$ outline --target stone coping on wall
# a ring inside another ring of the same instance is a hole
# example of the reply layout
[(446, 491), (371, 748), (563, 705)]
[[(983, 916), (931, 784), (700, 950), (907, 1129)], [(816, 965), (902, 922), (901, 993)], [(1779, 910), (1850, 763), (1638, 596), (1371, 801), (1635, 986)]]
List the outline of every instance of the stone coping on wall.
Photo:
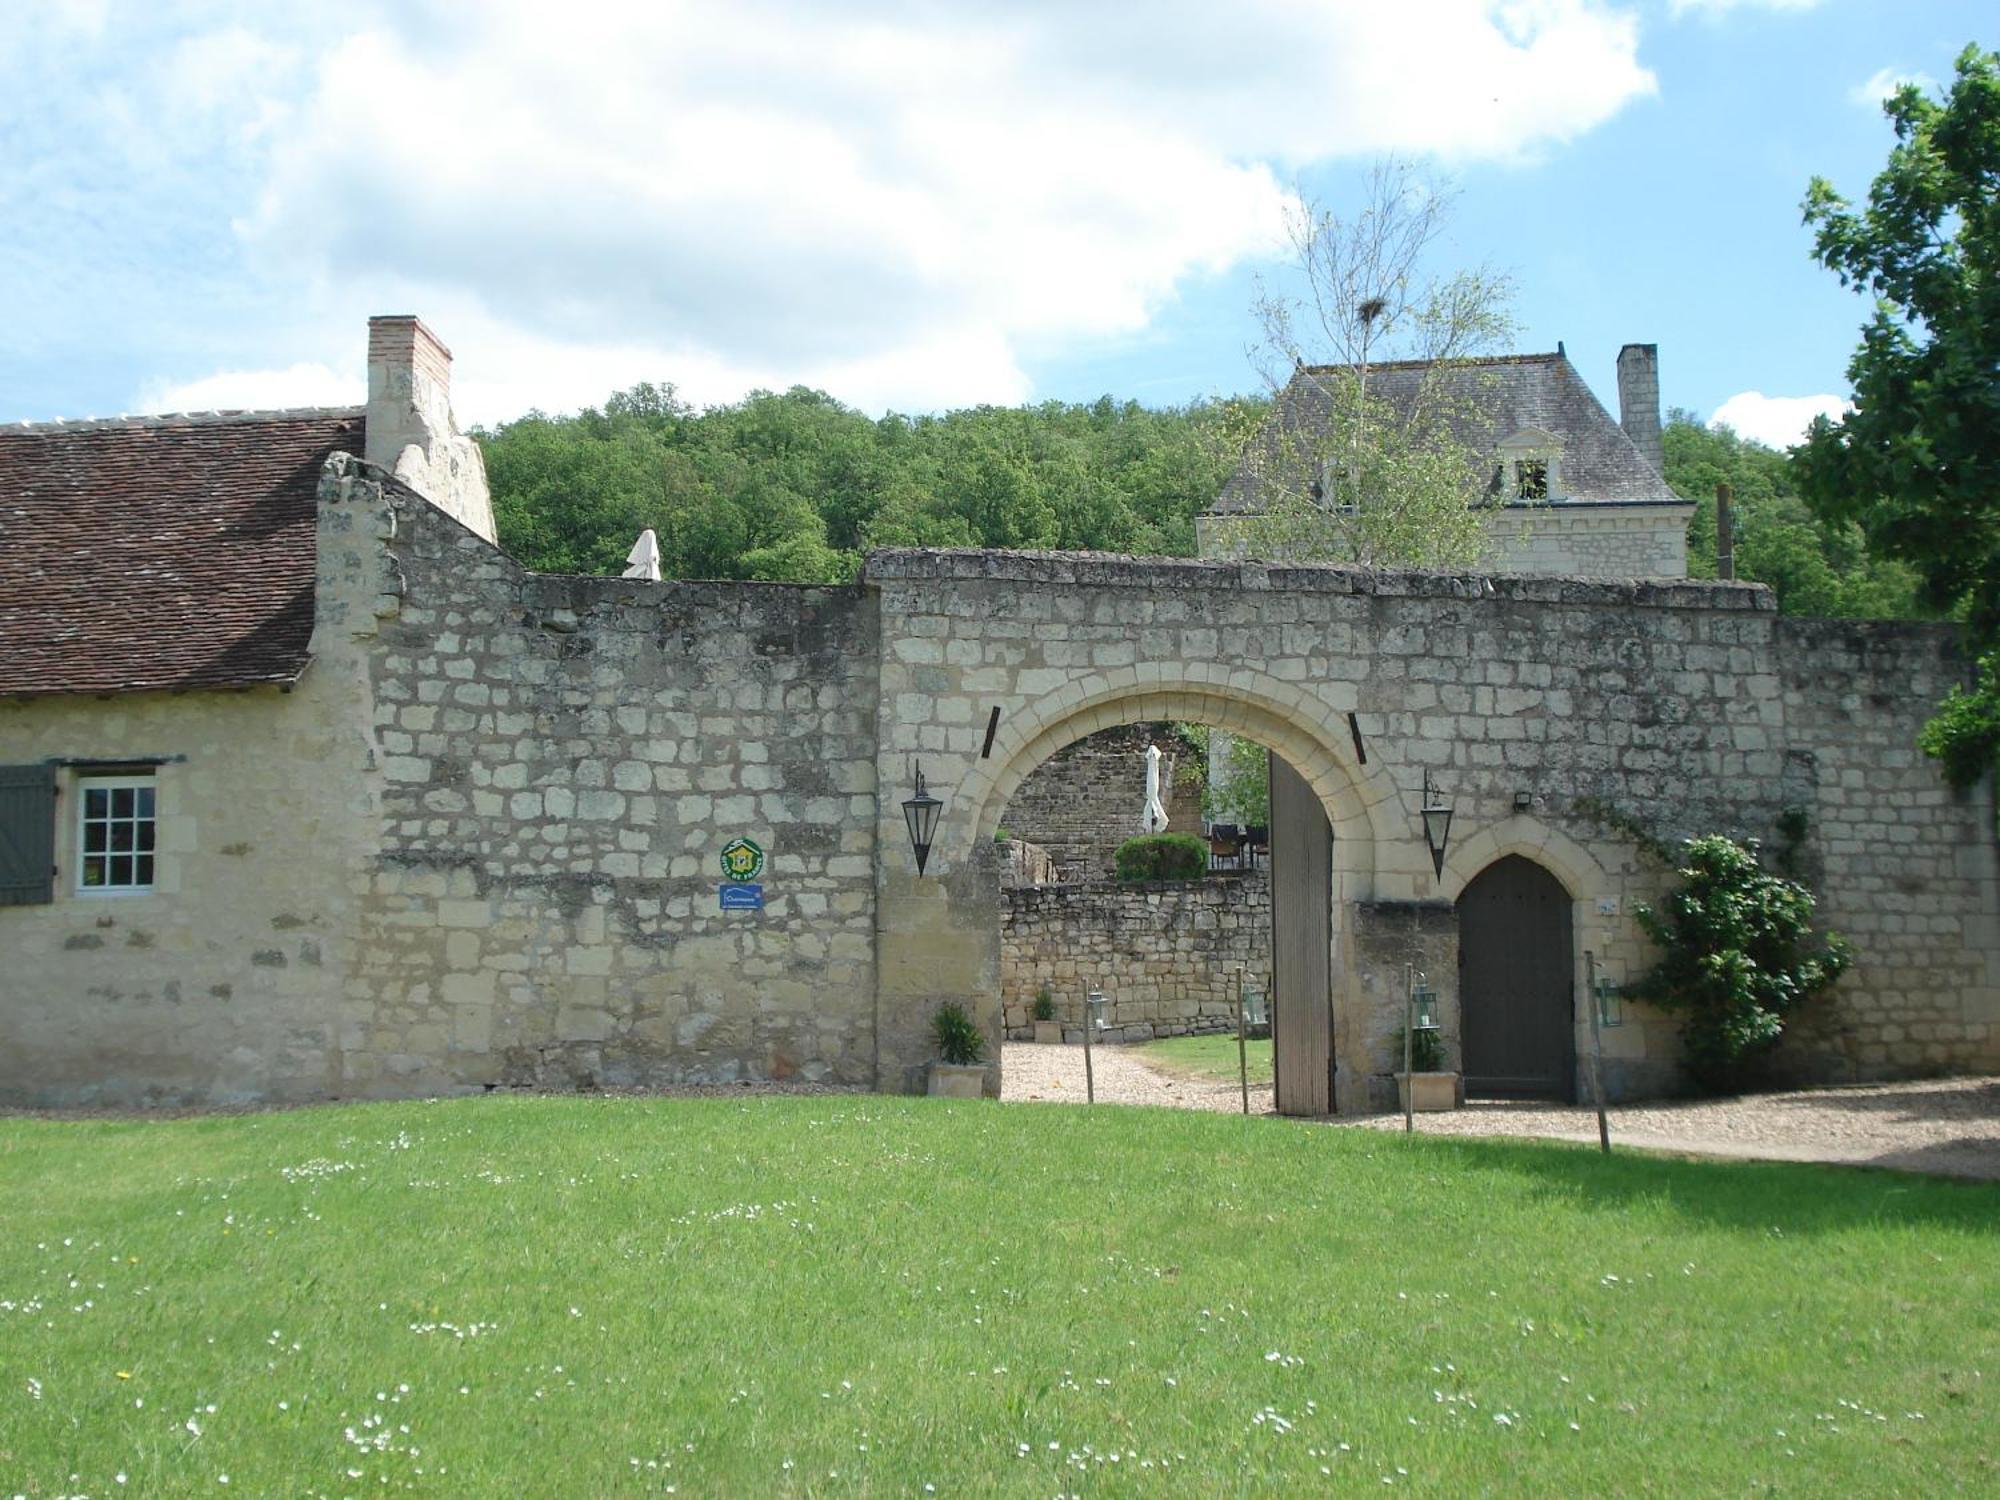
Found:
[(1763, 584), (1706, 580), (1602, 580), (1568, 576), (1455, 573), (1329, 565), (1301, 565), (1071, 552), (1008, 552), (972, 549), (885, 549), (868, 554), (861, 575), (863, 583), (1004, 581), (1033, 584), (1180, 590), (1275, 591), (1336, 594), (1654, 607), (1777, 613), (1775, 594)]

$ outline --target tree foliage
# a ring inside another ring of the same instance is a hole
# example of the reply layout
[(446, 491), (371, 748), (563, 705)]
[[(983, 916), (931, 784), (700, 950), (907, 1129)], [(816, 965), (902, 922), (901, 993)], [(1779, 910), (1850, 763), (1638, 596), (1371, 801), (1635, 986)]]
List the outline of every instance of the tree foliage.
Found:
[(529, 415), (482, 434), (502, 546), (527, 566), (543, 571), (616, 574), (640, 530), (656, 530), (666, 576), (829, 582), (852, 579), (866, 550), (880, 546), (1047, 548), (1182, 555), (1194, 552), (1194, 517), (1213, 500), (1235, 458), (1226, 437), (1261, 415), (1257, 403), (1229, 402), (1157, 410), (1111, 400), (1014, 408), (983, 407), (934, 416), (868, 418), (818, 391), (759, 392), (736, 404), (698, 411), (681, 402), (671, 386), (639, 385), (573, 417)]
[(1849, 950), (1836, 934), (1816, 949), (1809, 940), (1815, 898), (1802, 884), (1763, 871), (1754, 841), (1742, 845), (1721, 834), (1685, 840), (1681, 885), (1658, 909), (1642, 905), (1635, 913), (1641, 927), (1665, 952), (1656, 966), (1629, 989), (1633, 996), (1683, 1014), (1684, 1060), (1691, 1077), (1705, 1089), (1726, 1090), (1742, 1084), (1776, 1045), (1787, 1018), (1833, 983), (1849, 964)]
[(1872, 551), (1912, 567), (1923, 603), (1939, 611), (1962, 611), (1975, 649), (1987, 655), (1977, 682), (1925, 735), (1925, 748), (1941, 757), (1955, 781), (1984, 771), (2000, 749), (2000, 708), (1992, 653), (2000, 649), (2000, 312), (2000, 54), (1968, 46), (1957, 60), (1954, 80), (1941, 100), (1907, 84), (1883, 104), (1897, 139), (1863, 206), (1851, 205), (1822, 178), (1811, 181), (1803, 218), (1815, 230), (1814, 257), (1846, 285), (1872, 295), (1875, 305), (1848, 368), (1855, 406), (1840, 422), (1817, 419), (1797, 457), (1801, 493), (1814, 512), (1830, 524), (1857, 524)]
[(1204, 725), (1181, 725), (1180, 734), (1198, 748), (1200, 763), (1206, 773), (1202, 788), (1202, 815), (1210, 822), (1232, 823), (1240, 827), (1268, 827), (1270, 819), (1269, 752), (1260, 744), (1239, 735), (1214, 730)]
[[(1373, 169), (1360, 208), (1345, 216), (1315, 202), (1303, 201), (1287, 220), (1292, 265), (1280, 286), (1260, 284), (1253, 308), (1262, 332), (1254, 353), (1273, 392), (1290, 387), (1264, 434), (1258, 513), (1241, 524), (1237, 545), (1256, 555), (1294, 559), (1453, 568), (1472, 564), (1486, 537), (1476, 506), (1483, 496), (1489, 455), (1472, 451), (1459, 435), (1467, 423), (1464, 388), (1445, 377), (1446, 364), (1499, 348), (1512, 333), (1509, 279), (1484, 268), (1434, 274), (1429, 265), (1448, 224), (1452, 196), (1405, 164), (1390, 160)], [(1373, 375), (1385, 361), (1423, 361), (1426, 365), (1395, 402), (1383, 400)]]
[(1716, 569), (1715, 487), (1724, 481), (1731, 486), (1736, 577), (1770, 584), (1784, 613), (1831, 618), (1913, 618), (1929, 613), (1918, 603), (1915, 574), (1907, 564), (1873, 556), (1855, 523), (1821, 521), (1799, 496), (1788, 456), (1727, 429), (1703, 426), (1691, 412), (1673, 410), (1663, 432), (1665, 475), (1672, 489), (1697, 507), (1686, 534), (1690, 576), (1714, 577)]

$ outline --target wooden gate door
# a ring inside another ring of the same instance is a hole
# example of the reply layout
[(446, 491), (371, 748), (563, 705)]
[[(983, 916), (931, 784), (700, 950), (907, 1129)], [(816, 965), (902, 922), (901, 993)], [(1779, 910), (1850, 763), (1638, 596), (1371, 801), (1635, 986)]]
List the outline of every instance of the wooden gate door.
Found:
[(1278, 1114), (1314, 1117), (1332, 1112), (1332, 830), (1312, 785), (1274, 753), (1269, 756), (1272, 927), (1274, 1097)]
[(1468, 885), (1458, 901), (1462, 1067), (1468, 1096), (1575, 1099), (1574, 972), (1571, 901), (1561, 884), (1538, 864), (1519, 856), (1508, 856), (1490, 866)]

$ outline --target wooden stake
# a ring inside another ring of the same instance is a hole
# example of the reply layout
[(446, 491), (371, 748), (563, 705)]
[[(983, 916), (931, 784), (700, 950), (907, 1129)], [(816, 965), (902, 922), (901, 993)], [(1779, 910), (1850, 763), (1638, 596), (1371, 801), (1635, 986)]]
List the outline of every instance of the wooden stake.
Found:
[(1414, 1028), (1414, 981), (1415, 977), (1413, 965), (1406, 964), (1406, 983), (1404, 1073), (1403, 1081), (1405, 1096), (1406, 1134), (1414, 1132), (1414, 1119), (1413, 1032)]
[(1601, 1077), (1601, 1045), (1600, 1006), (1597, 990), (1594, 952), (1586, 950), (1587, 992), (1591, 1035), (1590, 1078), (1598, 1120), (1601, 1152), (1610, 1153), (1608, 1122)]
[(1089, 1014), (1090, 1008), (1086, 1000), (1083, 1029), (1084, 1051), (1086, 1070), (1087, 1103), (1094, 1105), (1094, 1077), (1091, 1033), (1094, 1026), (1094, 1018)]
[(1249, 1112), (1249, 1103), (1247, 1081), (1247, 1047), (1245, 1017), (1244, 988), (1239, 981), (1236, 1007), (1239, 1048), (1239, 1073), (1242, 1096), (1242, 1113), (1247, 1116)]

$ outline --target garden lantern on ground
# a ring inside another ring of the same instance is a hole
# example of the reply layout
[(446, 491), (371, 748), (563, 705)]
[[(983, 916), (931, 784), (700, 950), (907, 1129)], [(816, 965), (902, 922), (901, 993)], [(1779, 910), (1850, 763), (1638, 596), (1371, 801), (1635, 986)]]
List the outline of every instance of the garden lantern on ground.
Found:
[(1426, 976), (1419, 973), (1411, 996), (1412, 1026), (1419, 1031), (1436, 1031), (1441, 1028), (1437, 1017), (1437, 992), (1429, 984)]

